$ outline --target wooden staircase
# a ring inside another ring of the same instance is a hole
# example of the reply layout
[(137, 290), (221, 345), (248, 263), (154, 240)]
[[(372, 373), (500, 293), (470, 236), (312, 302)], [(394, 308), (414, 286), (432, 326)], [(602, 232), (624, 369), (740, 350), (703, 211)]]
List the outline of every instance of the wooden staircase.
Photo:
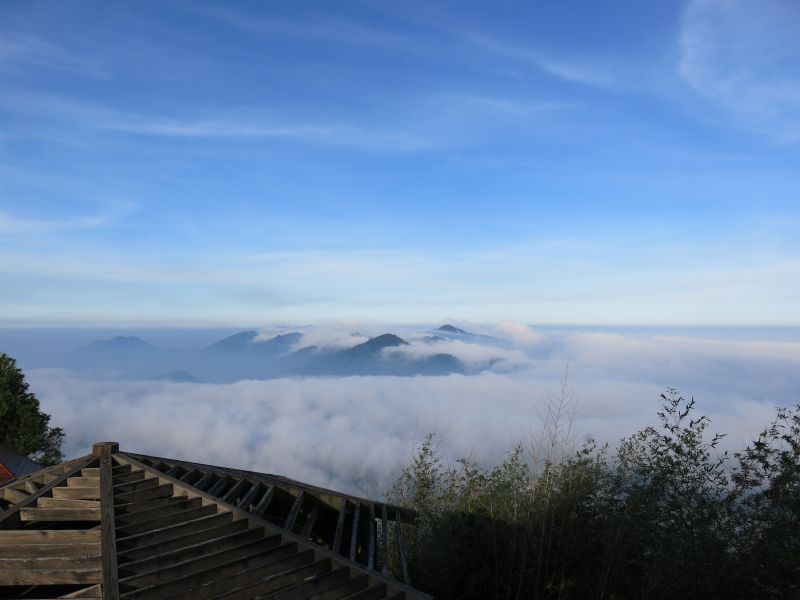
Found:
[[(258, 479), (213, 471), (159, 466), (162, 470), (119, 451), (115, 443), (96, 444), (92, 455), (35, 474), (0, 489), (0, 599), (91, 598), (109, 600), (223, 599), (322, 600), (424, 600), (428, 597), (373, 570), (374, 559), (387, 549), (387, 506), (363, 505), (343, 497), (337, 507), (327, 491), (310, 487), (287, 493), (281, 486), (294, 487), (296, 482)], [(347, 558), (346, 553), (364, 559), (368, 567)], [(400, 526), (400, 510), (394, 510), (398, 531)]]

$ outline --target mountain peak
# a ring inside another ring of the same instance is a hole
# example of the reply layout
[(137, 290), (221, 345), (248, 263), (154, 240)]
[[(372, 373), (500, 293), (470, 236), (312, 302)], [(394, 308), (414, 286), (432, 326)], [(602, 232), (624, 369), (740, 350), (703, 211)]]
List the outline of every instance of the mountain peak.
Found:
[(378, 352), (384, 348), (408, 345), (408, 343), (397, 335), (386, 333), (370, 339), (349, 349), (348, 352), (355, 353), (371, 353)]
[(207, 347), (208, 349), (219, 350), (229, 350), (240, 349), (251, 343), (258, 334), (259, 333), (253, 330), (249, 330), (231, 335), (216, 342)]
[(441, 331), (449, 333), (464, 334), (468, 334), (468, 332), (464, 330), (449, 324), (445, 324), (438, 328), (438, 331)]

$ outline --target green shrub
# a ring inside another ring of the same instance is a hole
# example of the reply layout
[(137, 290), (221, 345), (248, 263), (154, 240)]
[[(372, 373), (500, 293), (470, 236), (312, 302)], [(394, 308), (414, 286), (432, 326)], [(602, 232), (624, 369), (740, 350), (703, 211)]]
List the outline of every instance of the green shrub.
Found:
[(622, 440), (614, 453), (590, 443), (574, 453), (557, 452), (565, 447), (558, 438), (566, 430), (558, 420), (564, 413), (549, 406), (547, 416), (559, 415), (549, 422), (543, 448), (514, 447), (501, 464), (487, 469), (468, 459), (449, 466), (437, 451), (434, 436), (429, 436), (400, 476), (390, 494), (393, 501), (415, 508), (420, 516), (406, 539), (410, 574), (415, 586), (441, 599), (598, 598), (798, 598), (800, 544), (800, 408), (778, 410), (776, 419), (749, 448), (731, 458), (717, 450), (722, 435), (708, 436), (709, 418), (695, 415), (695, 403), (668, 389), (661, 397), (658, 423)]

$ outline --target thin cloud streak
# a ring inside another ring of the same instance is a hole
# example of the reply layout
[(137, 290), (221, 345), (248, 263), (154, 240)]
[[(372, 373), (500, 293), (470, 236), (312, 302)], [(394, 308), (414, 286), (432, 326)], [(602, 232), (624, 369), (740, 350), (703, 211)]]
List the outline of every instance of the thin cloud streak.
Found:
[(679, 37), (680, 57), (679, 71), (684, 80), (699, 93), (711, 100), (747, 128), (783, 142), (795, 142), (800, 140), (800, 72), (797, 63), (800, 47), (797, 29), (800, 24), (800, 8), (790, 0), (766, 0), (756, 5), (745, 1), (721, 2), (714, 0), (691, 0), (685, 8)]

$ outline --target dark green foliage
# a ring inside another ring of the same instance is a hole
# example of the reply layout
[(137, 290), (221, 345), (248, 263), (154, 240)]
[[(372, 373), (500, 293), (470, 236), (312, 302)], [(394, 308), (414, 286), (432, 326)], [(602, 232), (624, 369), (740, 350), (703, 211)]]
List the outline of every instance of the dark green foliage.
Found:
[(50, 416), (40, 411), (38, 398), (28, 391), (28, 385), (21, 370), (16, 367), (16, 361), (4, 353), (0, 353), (0, 444), (45, 466), (55, 464), (63, 460), (61, 446), (64, 435), (62, 429), (49, 426)]
[(515, 447), (501, 465), (486, 470), (465, 459), (455, 466), (446, 465), (429, 436), (392, 490), (392, 500), (417, 508), (420, 517), (406, 539), (413, 585), (442, 599), (599, 598), (800, 598), (800, 407), (778, 410), (777, 418), (752, 445), (732, 459), (716, 450), (722, 436), (706, 436), (709, 418), (695, 415), (695, 403), (668, 389), (661, 397), (659, 423), (622, 440), (614, 454), (590, 444), (570, 456), (556, 456), (561, 443), (551, 433), (563, 431), (558, 421), (551, 422), (544, 449)]

